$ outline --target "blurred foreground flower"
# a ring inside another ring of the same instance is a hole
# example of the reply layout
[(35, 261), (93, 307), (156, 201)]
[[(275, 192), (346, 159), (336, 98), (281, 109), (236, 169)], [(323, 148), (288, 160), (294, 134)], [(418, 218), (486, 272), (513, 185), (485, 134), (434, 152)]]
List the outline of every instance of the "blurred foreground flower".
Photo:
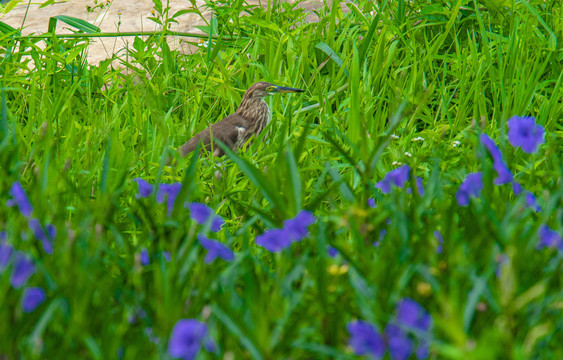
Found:
[(22, 300), (22, 309), (24, 313), (29, 313), (35, 310), (39, 305), (45, 301), (46, 297), (45, 291), (39, 287), (33, 287), (25, 289)]
[(338, 250), (333, 247), (329, 245), (327, 245), (327, 249), (329, 256), (333, 258), (337, 256), (338, 254)]
[(141, 264), (144, 266), (146, 266), (150, 264), (150, 257), (147, 249), (145, 248), (141, 251), (140, 258)]
[[(424, 195), (424, 189), (422, 179), (421, 177), (416, 177), (416, 184), (417, 190), (419, 195), (422, 196)], [(406, 189), (406, 191), (409, 195), (410, 194), (412, 193), (412, 189), (410, 187)]]
[(53, 243), (56, 236), (56, 229), (54, 225), (50, 224), (46, 226), (47, 233), (46, 234), (38, 219), (34, 218), (29, 220), (28, 225), (31, 230), (36, 238), (41, 241), (45, 252), (48, 254), (53, 254)]
[(215, 345), (211, 339), (207, 335), (207, 325), (204, 323), (194, 319), (182, 319), (177, 322), (173, 329), (168, 346), (168, 352), (171, 357), (176, 358), (180, 358), (184, 360), (191, 360), (196, 358), (203, 344), (208, 351), (214, 351)]
[(465, 179), (460, 186), (456, 194), (457, 203), (461, 206), (468, 206), (471, 197), (478, 197), (483, 187), (482, 176), (483, 175), (479, 172), (468, 174)]
[(375, 241), (371, 244), (375, 247), (379, 247), (381, 242), (382, 242), (387, 234), (387, 230), (385, 229), (381, 229), (379, 233), (379, 235), (378, 240)]
[(156, 197), (157, 203), (162, 204), (166, 197), (168, 216), (171, 215), (174, 205), (175, 200), (181, 189), (182, 185), (181, 183), (175, 183), (171, 184), (160, 184), (158, 187), (158, 191)]
[(534, 117), (524, 117), (514, 116), (507, 121), (508, 128), (508, 140), (513, 147), (521, 147), (523, 151), (530, 154), (536, 152), (539, 145), (543, 144), (545, 141), (544, 137), (545, 131), (541, 125), (537, 125)]
[(432, 325), (432, 317), (422, 306), (412, 299), (408, 298), (404, 298), (399, 302), (395, 319), (387, 325), (385, 332), (388, 343), (390, 355), (393, 360), (406, 360), (412, 355), (414, 340), (418, 345), (415, 350), (415, 354), (418, 359), (426, 359), (429, 355), (430, 333)]
[(368, 355), (376, 359), (381, 359), (385, 353), (385, 346), (383, 338), (373, 325), (365, 321), (359, 320), (357, 321), (349, 322), (347, 325), (347, 329), (350, 335), (349, 345), (354, 349), (355, 354), (360, 355)]
[(13, 288), (17, 289), (24, 285), (32, 274), (35, 272), (35, 268), (33, 262), (27, 258), (25, 254), (19, 252), (14, 255), (14, 262), (12, 274), (10, 280), (10, 282)]
[(10, 207), (16, 205), (18, 206), (20, 213), (26, 217), (30, 216), (33, 210), (33, 208), (25, 192), (20, 183), (17, 181), (13, 183), (9, 193), (12, 198), (7, 201), (6, 205)]
[(290, 246), (291, 242), (288, 233), (283, 229), (270, 229), (255, 238), (255, 242), (256, 244), (265, 248), (271, 252), (279, 252), (285, 248)]
[(544, 224), (539, 227), (538, 236), (539, 240), (537, 245), (537, 249), (541, 249), (546, 247), (559, 249), (558, 250), (563, 252), (563, 241), (561, 236), (555, 231), (551, 229), (545, 224)]
[(138, 183), (138, 192), (135, 196), (136, 199), (142, 198), (146, 198), (151, 195), (154, 189), (153, 186), (146, 181), (140, 178), (135, 178), (134, 181)]
[(438, 241), (438, 245), (436, 248), (436, 253), (440, 254), (443, 250), (443, 242), (444, 244), (443, 238), (440, 232), (441, 231), (435, 230), (433, 234), (434, 236)]
[(304, 238), (308, 236), (308, 227), (316, 222), (316, 218), (312, 213), (308, 211), (300, 211), (294, 218), (290, 219), (284, 221), (283, 225), (283, 229), (287, 231), (289, 237), (291, 242), (300, 241)]
[(521, 184), (516, 181), (513, 181), (512, 184), (512, 188), (514, 195), (518, 196), (519, 195), (522, 193), (523, 189), (521, 185)]
[(198, 239), (202, 246), (208, 251), (205, 257), (205, 262), (208, 264), (214, 261), (218, 257), (219, 257), (226, 261), (231, 261), (235, 259), (234, 252), (222, 243), (218, 241), (209, 239), (205, 236), (199, 233)]
[(501, 278), (500, 277), (502, 274), (502, 267), (507, 264), (509, 263), (509, 259), (507, 255), (503, 253), (502, 253), (495, 256), (495, 260), (497, 264), (495, 270), (495, 274), (497, 278)]
[(261, 246), (272, 252), (278, 252), (290, 246), (293, 242), (297, 242), (308, 236), (308, 227), (313, 224), (316, 220), (315, 216), (311, 212), (303, 210), (298, 213), (295, 217), (284, 221), (283, 228), (271, 229), (267, 230), (262, 234), (256, 237), (255, 240), (256, 244)]
[[(499, 148), (493, 140), (486, 134), (482, 133), (480, 136), (480, 140), (482, 144), (486, 147), (490, 154), (493, 159), (493, 168), (497, 173), (497, 178), (495, 178), (494, 183), (496, 185), (501, 185), (513, 182), (513, 175), (506, 164), (502, 159), (502, 155)], [(514, 190), (514, 184), (513, 187)]]
[(389, 352), (391, 359), (396, 360), (407, 360), (410, 356), (412, 352), (412, 345), (407, 333), (404, 332), (400, 327), (393, 323), (389, 323), (385, 329), (385, 335), (387, 342)]
[(375, 184), (375, 187), (380, 189), (384, 193), (386, 194), (391, 192), (391, 188), (393, 185), (398, 187), (402, 187), (408, 179), (410, 168), (407, 164), (388, 172), (382, 180)]
[(216, 232), (220, 231), (221, 228), (224, 223), (224, 219), (219, 216), (214, 214), (214, 211), (206, 205), (202, 203), (192, 202), (194, 203), (188, 203), (186, 202), (184, 206), (189, 209), (190, 213), (190, 217), (200, 225), (205, 225), (209, 221), (211, 221), (211, 231)]
[(432, 317), (419, 303), (412, 299), (408, 298), (403, 298), (399, 303), (397, 309), (397, 321), (401, 324), (418, 331), (425, 332), (429, 331), (432, 326)]
[(536, 197), (529, 191), (525, 191), (526, 203), (527, 206), (531, 208), (536, 212), (539, 212), (541, 209), (536, 200)]
[[(8, 265), (12, 255), (13, 251), (13, 247), (10, 245), (6, 243), (6, 237), (1, 235), (0, 240), (0, 271), (4, 270), (7, 265)], [(3, 232), (1, 234), (5, 234), (7, 233)]]
[(171, 260), (171, 255), (169, 251), (164, 251), (162, 254), (162, 255), (164, 258), (166, 262), (170, 262)]

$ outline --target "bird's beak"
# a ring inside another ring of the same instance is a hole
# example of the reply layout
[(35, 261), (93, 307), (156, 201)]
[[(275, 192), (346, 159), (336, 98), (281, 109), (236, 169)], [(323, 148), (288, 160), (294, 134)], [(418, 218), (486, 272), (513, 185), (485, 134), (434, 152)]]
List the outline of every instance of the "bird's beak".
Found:
[(296, 88), (295, 88), (276, 86), (276, 88), (270, 92), (275, 93), (289, 93), (300, 92), (304, 92), (304, 90)]

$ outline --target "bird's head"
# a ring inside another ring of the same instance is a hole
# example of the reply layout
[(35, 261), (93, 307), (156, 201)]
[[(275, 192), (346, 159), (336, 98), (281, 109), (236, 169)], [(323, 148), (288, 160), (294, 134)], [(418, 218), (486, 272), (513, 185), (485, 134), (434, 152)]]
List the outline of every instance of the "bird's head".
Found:
[(250, 87), (245, 93), (244, 98), (262, 98), (266, 96), (271, 95), (278, 93), (304, 92), (304, 90), (294, 88), (278, 86), (267, 82), (257, 82)]

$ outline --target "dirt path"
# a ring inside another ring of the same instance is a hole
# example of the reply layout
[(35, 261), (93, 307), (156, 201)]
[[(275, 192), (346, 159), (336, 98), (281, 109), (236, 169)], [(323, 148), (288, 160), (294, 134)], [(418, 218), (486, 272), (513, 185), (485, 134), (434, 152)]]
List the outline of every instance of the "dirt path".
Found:
[[(24, 2), (2, 17), (0, 20), (16, 28), (21, 27), (25, 16), (23, 35), (47, 33), (50, 16), (65, 15), (82, 19), (99, 27), (102, 32), (118, 32), (159, 31), (159, 26), (148, 18), (152, 16), (153, 4), (152, 0), (115, 0), (111, 1), (77, 0), (70, 0), (66, 2), (54, 4), (40, 9), (38, 5), (30, 5), (28, 10), (27, 2)], [(95, 38), (89, 48), (88, 62), (94, 64), (111, 57), (115, 53), (132, 43), (134, 37), (120, 37), (118, 38)], [(177, 17), (178, 24), (172, 24), (170, 30), (179, 32), (202, 33), (196, 26), (205, 25), (205, 21), (197, 14), (189, 13)], [(176, 49), (186, 53), (192, 52), (194, 47), (186, 42), (184, 38), (170, 37), (168, 41), (171, 49)], [(191, 3), (186, 0), (169, 0), (170, 14), (191, 7)], [(323, 6), (321, 0), (302, 1), (299, 5), (309, 11), (316, 9)], [(207, 20), (212, 14), (205, 7), (204, 0), (196, 0), (196, 5)], [(58, 22), (57, 33), (70, 33), (66, 24)], [(267, 5), (267, 0), (254, 0), (247, 3)], [(307, 20), (316, 21), (316, 16), (312, 13)]]

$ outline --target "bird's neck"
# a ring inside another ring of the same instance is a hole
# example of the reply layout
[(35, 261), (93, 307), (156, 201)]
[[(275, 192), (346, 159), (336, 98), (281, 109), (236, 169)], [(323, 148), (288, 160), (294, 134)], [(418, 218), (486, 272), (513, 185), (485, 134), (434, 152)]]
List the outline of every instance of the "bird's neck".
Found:
[(260, 124), (256, 124), (259, 128), (256, 132), (260, 132), (267, 124), (270, 120), (270, 110), (267, 104), (263, 98), (244, 98), (236, 111), (237, 115), (238, 114), (248, 121), (252, 123), (260, 122)]

